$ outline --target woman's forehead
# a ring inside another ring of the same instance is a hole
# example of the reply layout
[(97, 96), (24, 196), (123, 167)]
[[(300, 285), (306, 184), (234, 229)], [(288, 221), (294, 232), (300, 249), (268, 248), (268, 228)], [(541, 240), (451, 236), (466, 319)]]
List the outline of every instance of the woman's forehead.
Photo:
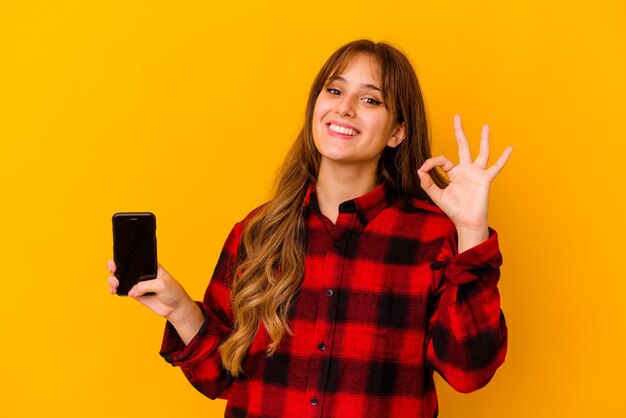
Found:
[(370, 78), (372, 82), (380, 87), (382, 81), (380, 64), (376, 58), (368, 54), (360, 53), (346, 57), (338, 62), (336, 67), (330, 73), (327, 82), (331, 82), (337, 79), (341, 79), (345, 80), (345, 74), (346, 74), (355, 69), (354, 66), (367, 66), (371, 70), (365, 72), (366, 77)]

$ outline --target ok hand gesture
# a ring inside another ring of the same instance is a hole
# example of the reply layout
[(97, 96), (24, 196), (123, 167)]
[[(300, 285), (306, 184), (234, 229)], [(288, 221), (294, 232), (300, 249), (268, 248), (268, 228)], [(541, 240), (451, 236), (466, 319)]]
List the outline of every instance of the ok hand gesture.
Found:
[[(486, 124), (482, 130), (479, 153), (476, 159), (472, 161), (469, 145), (461, 124), (461, 119), (458, 114), (454, 119), (455, 134), (458, 146), (459, 163), (456, 165), (443, 156), (434, 157), (426, 160), (418, 172), (422, 187), (433, 201), (452, 221), (455, 225), (459, 236), (459, 253), (487, 239), (488, 235), (487, 219), (489, 190), (491, 183), (502, 169), (513, 151), (512, 147), (507, 147), (495, 163), (487, 168), (487, 164), (489, 157), (489, 128)], [(435, 167), (439, 167), (447, 174), (449, 182), (448, 186), (442, 190), (435, 184), (428, 172)]]

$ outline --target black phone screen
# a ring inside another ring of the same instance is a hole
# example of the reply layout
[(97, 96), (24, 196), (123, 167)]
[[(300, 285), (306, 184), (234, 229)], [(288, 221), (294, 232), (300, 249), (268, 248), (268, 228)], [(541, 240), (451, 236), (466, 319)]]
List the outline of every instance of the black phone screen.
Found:
[(135, 284), (142, 280), (147, 280), (155, 278), (157, 274), (156, 218), (154, 214), (147, 212), (140, 213), (116, 213), (113, 217), (113, 235), (114, 261), (116, 265), (115, 275), (120, 283), (117, 290), (117, 295), (126, 295)]

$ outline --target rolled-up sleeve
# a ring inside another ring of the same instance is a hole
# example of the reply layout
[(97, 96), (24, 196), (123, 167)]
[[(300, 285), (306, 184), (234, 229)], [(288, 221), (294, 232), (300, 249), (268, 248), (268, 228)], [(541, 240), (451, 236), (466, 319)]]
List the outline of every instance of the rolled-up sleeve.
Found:
[(239, 245), (242, 229), (241, 224), (237, 224), (229, 234), (202, 302), (197, 302), (206, 319), (199, 331), (186, 346), (170, 322), (166, 323), (160, 354), (165, 360), (174, 366), (180, 367), (186, 377), (195, 388), (210, 398), (226, 398), (232, 380), (222, 365), (218, 346), (232, 332), (233, 326), (232, 312), (230, 308), (230, 284), (236, 269)]
[(431, 302), (435, 307), (430, 318), (427, 351), (427, 359), (429, 366), (438, 371), (453, 388), (461, 392), (469, 392), (481, 388), (490, 381), (498, 367), (504, 362), (507, 348), (507, 328), (500, 304), (500, 297), (497, 285), (499, 279), (502, 260), (496, 232), (490, 229), (490, 236), (486, 241), (460, 254), (456, 254), (456, 242), (451, 238), (440, 255), (441, 262), (435, 272), (438, 285)]

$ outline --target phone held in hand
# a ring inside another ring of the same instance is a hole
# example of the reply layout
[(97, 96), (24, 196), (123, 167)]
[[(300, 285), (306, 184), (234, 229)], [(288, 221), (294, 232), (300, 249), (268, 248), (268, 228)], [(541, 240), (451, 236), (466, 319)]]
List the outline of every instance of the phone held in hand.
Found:
[(140, 281), (156, 278), (158, 269), (157, 258), (156, 223), (156, 218), (154, 214), (149, 212), (120, 212), (114, 214), (112, 218), (113, 230), (113, 243), (114, 261), (116, 265), (115, 275), (119, 281), (117, 294), (125, 297), (133, 286)]

